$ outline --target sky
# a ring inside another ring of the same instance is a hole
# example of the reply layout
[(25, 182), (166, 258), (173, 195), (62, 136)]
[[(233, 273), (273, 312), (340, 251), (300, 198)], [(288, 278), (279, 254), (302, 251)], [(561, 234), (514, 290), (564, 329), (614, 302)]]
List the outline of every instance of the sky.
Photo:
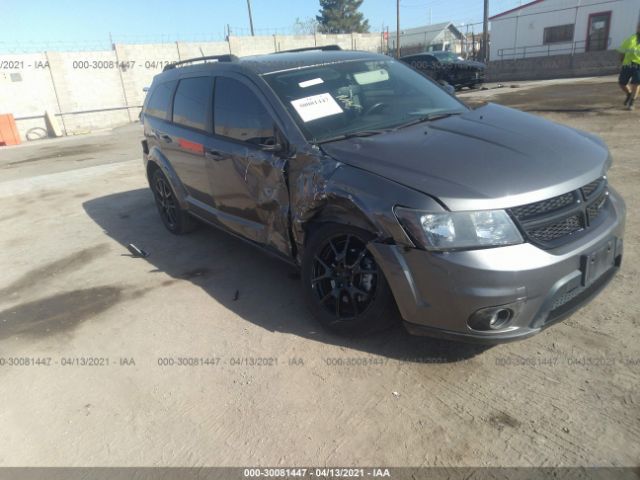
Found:
[[(115, 43), (145, 43), (168, 41), (223, 40), (226, 24), (230, 25), (232, 33), (248, 35), (249, 25), (246, 0), (27, 0), (1, 0), (2, 14), (0, 18), (0, 51), (7, 51), (7, 47), (18, 47), (25, 50), (55, 49), (58, 44), (61, 48), (73, 49), (73, 44), (94, 44), (108, 48), (110, 33)], [(452, 20), (456, 25), (482, 22), (483, 0), (401, 0), (401, 29)], [(303, 20), (315, 16), (319, 10), (319, 0), (251, 0), (254, 24), (256, 34), (290, 34), (297, 17)], [(391, 31), (395, 30), (396, 14), (396, 0), (364, 0), (361, 10), (369, 21), (372, 31), (379, 31), (388, 26)], [(522, 0), (490, 0), (490, 15), (521, 5)], [(476, 25), (473, 31), (478, 31), (480, 26)]]

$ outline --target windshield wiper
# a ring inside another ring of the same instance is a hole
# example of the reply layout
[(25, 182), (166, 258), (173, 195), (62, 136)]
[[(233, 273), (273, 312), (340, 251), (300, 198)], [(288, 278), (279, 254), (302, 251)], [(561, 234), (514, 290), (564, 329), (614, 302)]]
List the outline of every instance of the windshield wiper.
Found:
[(394, 130), (405, 128), (422, 123), (441, 119), (449, 117), (455, 115), (460, 115), (464, 112), (457, 111), (452, 112), (436, 112), (429, 114), (423, 115), (414, 120), (401, 125), (397, 126)]
[(421, 116), (409, 122), (393, 128), (374, 130), (363, 130), (339, 135), (318, 141), (312, 142), (318, 145), (347, 139), (357, 137), (366, 137), (394, 131), (421, 123), (442, 119), (450, 116), (463, 114), (463, 111), (454, 111), (450, 112), (435, 112)]
[(384, 133), (390, 130), (363, 130), (361, 131), (353, 132), (339, 135), (318, 141), (313, 142), (317, 145), (327, 143), (358, 137), (365, 137), (372, 136)]

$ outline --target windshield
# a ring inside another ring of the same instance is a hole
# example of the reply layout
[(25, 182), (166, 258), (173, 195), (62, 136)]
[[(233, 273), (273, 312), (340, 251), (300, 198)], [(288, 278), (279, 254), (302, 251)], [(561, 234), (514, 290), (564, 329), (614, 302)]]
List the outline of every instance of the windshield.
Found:
[(463, 60), (462, 58), (455, 54), (451, 52), (442, 51), (440, 52), (431, 52), (431, 54), (435, 56), (438, 60), (444, 63), (451, 63)]
[(268, 74), (263, 77), (279, 97), (298, 124), (308, 140), (315, 143), (345, 135), (367, 132), (375, 133), (414, 122), (422, 118), (434, 117), (444, 114), (460, 113), (466, 111), (465, 106), (438, 86), (419, 73), (399, 62), (390, 59), (379, 61), (350, 61)]

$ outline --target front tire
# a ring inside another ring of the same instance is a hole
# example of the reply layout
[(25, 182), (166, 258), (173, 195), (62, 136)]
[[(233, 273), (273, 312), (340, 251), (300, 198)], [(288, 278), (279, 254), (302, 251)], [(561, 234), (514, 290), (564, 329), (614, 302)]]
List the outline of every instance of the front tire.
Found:
[(156, 205), (163, 223), (170, 232), (177, 235), (188, 233), (195, 229), (197, 225), (196, 220), (186, 211), (180, 208), (177, 198), (173, 189), (167, 178), (159, 168), (153, 172), (151, 185)]
[(305, 250), (302, 265), (302, 279), (305, 303), (323, 327), (333, 332), (345, 335), (360, 335), (387, 328), (398, 317), (394, 299), (383, 273), (371, 253), (367, 248), (367, 243), (375, 237), (371, 233), (353, 227), (336, 224), (326, 224), (314, 233)]

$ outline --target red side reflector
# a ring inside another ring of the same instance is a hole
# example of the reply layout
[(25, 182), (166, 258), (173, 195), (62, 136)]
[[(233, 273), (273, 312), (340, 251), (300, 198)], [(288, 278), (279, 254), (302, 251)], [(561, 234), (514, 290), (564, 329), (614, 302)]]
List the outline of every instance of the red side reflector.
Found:
[(201, 144), (194, 142), (189, 141), (181, 138), (181, 139), (177, 140), (181, 148), (188, 150), (192, 152), (200, 154), (204, 154), (204, 146)]

